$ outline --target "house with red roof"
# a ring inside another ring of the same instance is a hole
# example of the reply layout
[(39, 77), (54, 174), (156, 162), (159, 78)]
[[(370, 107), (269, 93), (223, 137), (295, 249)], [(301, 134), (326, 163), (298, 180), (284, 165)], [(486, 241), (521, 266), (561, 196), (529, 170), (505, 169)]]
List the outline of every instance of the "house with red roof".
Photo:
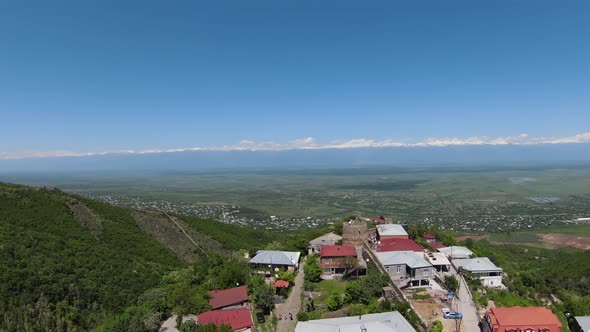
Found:
[(236, 287), (230, 289), (210, 291), (209, 294), (210, 298), (209, 303), (213, 310), (217, 310), (232, 309), (241, 307), (248, 302), (248, 297), (246, 284), (242, 286)]
[(557, 316), (551, 311), (544, 307), (522, 307), (516, 306), (508, 308), (504, 307), (494, 308), (487, 310), (482, 321), (482, 332), (530, 332), (562, 332), (562, 325)]
[(237, 309), (233, 309), (217, 311), (211, 311), (202, 313), (197, 316), (197, 324), (204, 325), (213, 324), (218, 327), (229, 324), (234, 331), (254, 331), (254, 326), (250, 312), (247, 308), (239, 308)]
[(410, 239), (398, 238), (388, 238), (386, 239), (381, 239), (380, 243), (376, 249), (377, 252), (402, 251), (411, 251), (421, 253), (425, 251), (419, 244), (414, 241)]
[(432, 243), (436, 242), (436, 238), (433, 234), (427, 233), (423, 235), (423, 237), (427, 242), (428, 243)]
[(342, 245), (336, 245), (332, 246), (325, 246), (321, 247), (320, 262), (324, 273), (338, 274), (342, 274), (346, 273), (357, 265), (358, 255), (354, 246)]

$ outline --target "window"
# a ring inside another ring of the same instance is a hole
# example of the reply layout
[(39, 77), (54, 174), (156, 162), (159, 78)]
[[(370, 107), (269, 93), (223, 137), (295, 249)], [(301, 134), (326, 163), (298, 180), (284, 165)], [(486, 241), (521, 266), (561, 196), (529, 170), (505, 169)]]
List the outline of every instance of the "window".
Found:
[(396, 273), (401, 273), (401, 266), (397, 266), (396, 269)]
[(423, 277), (427, 277), (429, 276), (429, 272), (426, 268), (426, 270), (423, 270), (422, 273)]

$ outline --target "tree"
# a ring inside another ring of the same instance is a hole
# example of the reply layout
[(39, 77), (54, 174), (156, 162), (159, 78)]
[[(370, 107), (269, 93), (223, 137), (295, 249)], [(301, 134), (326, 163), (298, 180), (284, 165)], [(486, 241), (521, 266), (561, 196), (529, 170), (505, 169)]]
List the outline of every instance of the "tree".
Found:
[(332, 294), (327, 300), (326, 304), (327, 306), (330, 311), (335, 311), (343, 307), (343, 300), (341, 295), (339, 294)]
[(456, 292), (456, 291), (458, 287), (458, 282), (455, 276), (451, 275), (445, 275), (444, 279), (445, 283), (445, 284), (450, 291)]
[(272, 308), (273, 304), (274, 296), (274, 291), (272, 286), (263, 285), (255, 290), (253, 294), (253, 299), (255, 304), (259, 306), (268, 312)]
[(322, 270), (319, 264), (319, 257), (315, 255), (313, 255), (308, 257), (304, 266), (304, 280), (308, 282), (319, 282), (321, 279)]
[(345, 269), (345, 275), (358, 266), (358, 261), (356, 257), (348, 256), (344, 257), (343, 257), (340, 263)]

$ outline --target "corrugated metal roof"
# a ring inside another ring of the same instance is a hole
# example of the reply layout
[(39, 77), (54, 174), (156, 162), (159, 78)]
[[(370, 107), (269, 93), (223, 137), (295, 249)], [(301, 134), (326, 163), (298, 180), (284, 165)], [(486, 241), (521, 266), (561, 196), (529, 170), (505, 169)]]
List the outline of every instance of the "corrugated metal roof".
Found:
[(384, 313), (372, 314), (358, 316), (337, 318), (316, 320), (312, 320), (298, 323), (294, 332), (358, 332), (362, 331), (371, 332), (417, 332), (409, 323), (398, 311)]
[(504, 271), (498, 267), (486, 257), (477, 257), (479, 258), (463, 259), (456, 259), (451, 262), (458, 269), (463, 269), (472, 272), (497, 271)]
[(248, 262), (255, 264), (285, 265), (294, 266), (298, 266), (300, 252), (273, 251), (262, 250), (257, 252), (256, 256), (255, 256)]
[(408, 235), (402, 225), (398, 224), (384, 224), (382, 225), (377, 225), (376, 227), (378, 232), (380, 236), (406, 236)]
[(377, 252), (376, 255), (381, 264), (385, 266), (396, 265), (406, 265), (412, 268), (432, 267), (432, 265), (420, 256), (423, 255), (412, 251), (394, 251), (392, 252)]

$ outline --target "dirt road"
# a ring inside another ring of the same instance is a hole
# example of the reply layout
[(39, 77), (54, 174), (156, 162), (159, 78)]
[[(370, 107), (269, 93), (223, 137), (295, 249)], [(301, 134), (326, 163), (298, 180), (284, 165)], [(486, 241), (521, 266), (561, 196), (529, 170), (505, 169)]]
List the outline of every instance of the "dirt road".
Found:
[[(293, 332), (297, 323), (297, 313), (299, 313), (301, 306), (301, 298), (303, 289), (304, 281), (304, 272), (303, 268), (305, 261), (305, 259), (300, 265), (299, 271), (295, 280), (295, 285), (291, 291), (289, 296), (285, 302), (277, 306), (276, 311), (277, 315), (280, 314), (284, 317), (287, 316), (286, 319), (279, 320), (277, 330), (279, 332)], [(289, 319), (288, 313), (291, 313), (293, 320)]]

